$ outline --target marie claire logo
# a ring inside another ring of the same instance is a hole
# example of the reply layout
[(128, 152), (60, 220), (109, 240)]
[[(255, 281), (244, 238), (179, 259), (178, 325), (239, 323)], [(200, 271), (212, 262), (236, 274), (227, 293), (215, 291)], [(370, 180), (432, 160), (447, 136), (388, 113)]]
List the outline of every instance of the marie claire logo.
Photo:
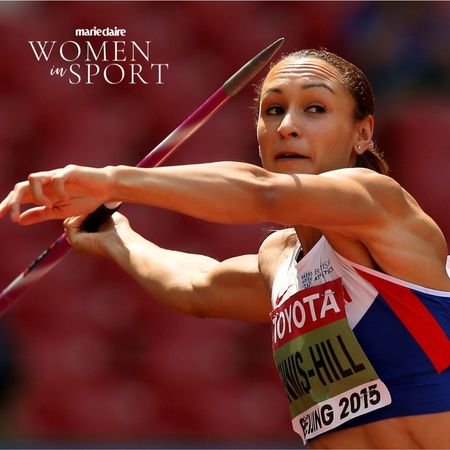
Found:
[(98, 28), (94, 27), (90, 29), (75, 29), (75, 37), (93, 37), (92, 42), (88, 40), (46, 41), (28, 41), (35, 57), (38, 62), (51, 64), (49, 71), (50, 76), (55, 76), (67, 79), (69, 84), (94, 84), (100, 82), (105, 82), (111, 85), (116, 85), (121, 83), (132, 84), (147, 84), (164, 85), (164, 76), (169, 68), (169, 63), (154, 62), (151, 57), (151, 41), (138, 42), (133, 40), (99, 39), (104, 37), (109, 38), (122, 37), (126, 35), (126, 30), (117, 27), (109, 28)]
[(115, 26), (114, 28), (109, 28), (100, 29), (96, 27), (94, 27), (90, 29), (76, 29), (75, 32), (75, 36), (119, 36), (123, 37), (127, 34), (125, 29), (119, 29)]

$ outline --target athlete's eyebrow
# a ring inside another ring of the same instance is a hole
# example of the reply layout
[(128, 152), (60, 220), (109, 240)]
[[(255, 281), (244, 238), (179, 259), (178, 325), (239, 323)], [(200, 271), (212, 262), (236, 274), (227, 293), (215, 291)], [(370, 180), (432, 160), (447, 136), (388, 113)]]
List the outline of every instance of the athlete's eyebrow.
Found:
[(263, 96), (269, 93), (273, 93), (280, 94), (284, 91), (281, 88), (277, 87), (273, 87), (268, 89), (263, 93)]
[[(335, 93), (333, 89), (328, 85), (324, 83), (320, 82), (310, 82), (302, 85), (301, 86), (302, 89), (307, 89), (320, 87), (324, 88), (328, 90), (335, 95)], [(263, 95), (265, 95), (268, 93), (272, 93), (281, 94), (283, 91), (283, 89), (279, 87), (271, 87), (265, 91)]]
[(333, 89), (328, 85), (324, 83), (320, 82), (311, 82), (302, 85), (302, 89), (307, 89), (311, 88), (322, 87), (327, 89), (332, 93), (335, 95), (335, 93)]

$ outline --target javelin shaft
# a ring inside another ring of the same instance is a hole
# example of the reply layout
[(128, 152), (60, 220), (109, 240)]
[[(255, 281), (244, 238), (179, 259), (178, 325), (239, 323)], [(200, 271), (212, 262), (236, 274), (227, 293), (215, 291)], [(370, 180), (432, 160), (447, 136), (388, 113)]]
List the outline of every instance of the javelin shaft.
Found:
[[(214, 93), (195, 111), (184, 121), (145, 157), (138, 163), (136, 167), (147, 168), (159, 166), (173, 153), (180, 144), (186, 140), (202, 126), (221, 106), (231, 98), (225, 91), (222, 86)], [(116, 202), (101, 206), (95, 211), (90, 214), (82, 225), (83, 231), (93, 232), (97, 231), (100, 225), (104, 223), (119, 207), (120, 203)], [(0, 304), (0, 317), (1, 315), (1, 302)]]
[[(213, 94), (193, 113), (144, 158), (138, 163), (137, 167), (156, 167), (162, 164), (176, 148), (197, 130), (230, 98), (221, 87)], [(15, 301), (35, 282), (43, 277), (50, 271), (72, 250), (63, 233), (32, 263), (0, 293), (0, 317), (4, 314)], [(83, 226), (87, 231), (94, 231), (111, 216), (114, 211), (118, 208), (119, 204), (112, 204), (109, 208), (101, 207), (89, 215)]]
[[(282, 37), (264, 49), (241, 68), (231, 77), (196, 110), (145, 157), (138, 163), (136, 167), (156, 167), (163, 163), (177, 147), (194, 133), (226, 102), (240, 91), (266, 64), (281, 46), (284, 40)], [(40, 279), (61, 261), (71, 249), (64, 232), (32, 263), (0, 293), (0, 317), (4, 314), (21, 295), (36, 281)], [(95, 231), (117, 208), (119, 204), (115, 204), (108, 207), (103, 206), (89, 215), (84, 225), (90, 231)]]

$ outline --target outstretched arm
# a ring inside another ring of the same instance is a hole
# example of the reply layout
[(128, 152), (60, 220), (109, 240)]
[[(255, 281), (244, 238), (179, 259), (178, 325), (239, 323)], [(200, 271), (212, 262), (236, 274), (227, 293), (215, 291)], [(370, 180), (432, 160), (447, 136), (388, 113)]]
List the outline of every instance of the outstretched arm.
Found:
[(270, 296), (258, 267), (257, 255), (246, 255), (219, 262), (206, 256), (163, 249), (150, 242), (131, 229), (127, 219), (117, 212), (98, 233), (86, 233), (79, 230), (84, 217), (69, 218), (65, 222), (66, 233), (74, 249), (82, 253), (109, 257), (140, 283), (152, 297), (173, 308), (187, 314), (199, 317), (216, 317), (266, 323), (269, 319), (270, 306)]
[[(273, 173), (253, 165), (234, 162), (216, 163), (147, 169), (130, 168), (125, 166), (96, 169), (73, 166), (54, 171), (34, 174), (25, 182), (19, 183), (0, 205), (0, 217), (9, 211), (23, 224), (89, 213), (105, 202), (116, 201), (146, 204), (176, 211), (209, 221), (242, 224), (268, 221), (280, 224), (305, 225), (342, 238), (360, 242), (370, 253), (370, 257), (384, 272), (409, 281), (435, 288), (448, 285), (448, 277), (445, 272), (447, 245), (440, 229), (420, 208), (413, 198), (392, 179), (366, 169), (354, 168), (335, 170), (318, 175)], [(43, 205), (28, 210), (20, 214), (20, 206), (25, 203)]]
[[(232, 162), (215, 163), (148, 169), (131, 168), (124, 166), (95, 169), (73, 166), (61, 170), (32, 174), (27, 182), (19, 183), (0, 206), (0, 216), (10, 210), (14, 218), (24, 224), (88, 213), (104, 202), (116, 201), (145, 204), (173, 210), (205, 220), (223, 223), (257, 223), (267, 221), (282, 224), (300, 224), (343, 232), (383, 225), (390, 215), (403, 215), (413, 204), (398, 184), (390, 178), (365, 169), (343, 169), (316, 175), (272, 173), (254, 165)], [(34, 203), (43, 205), (26, 211), (19, 215), (19, 206), (24, 203)]]

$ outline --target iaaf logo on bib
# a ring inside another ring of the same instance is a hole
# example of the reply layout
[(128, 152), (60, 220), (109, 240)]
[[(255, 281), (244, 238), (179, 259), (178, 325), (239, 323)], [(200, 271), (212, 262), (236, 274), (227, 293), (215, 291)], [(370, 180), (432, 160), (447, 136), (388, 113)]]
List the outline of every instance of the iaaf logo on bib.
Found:
[[(154, 62), (151, 57), (151, 41), (127, 41), (122, 39), (126, 34), (126, 30), (118, 27), (109, 28), (100, 28), (95, 27), (88, 29), (75, 29), (76, 38), (72, 40), (59, 41), (53, 40), (44, 40), (28, 41), (34, 56), (38, 62), (48, 65), (50, 76), (65, 79), (71, 84), (95, 84), (99, 82), (105, 82), (111, 85), (124, 84), (148, 84), (163, 85), (165, 75), (169, 68), (169, 63)], [(80, 41), (79, 37), (91, 37), (92, 41), (84, 39)]]

